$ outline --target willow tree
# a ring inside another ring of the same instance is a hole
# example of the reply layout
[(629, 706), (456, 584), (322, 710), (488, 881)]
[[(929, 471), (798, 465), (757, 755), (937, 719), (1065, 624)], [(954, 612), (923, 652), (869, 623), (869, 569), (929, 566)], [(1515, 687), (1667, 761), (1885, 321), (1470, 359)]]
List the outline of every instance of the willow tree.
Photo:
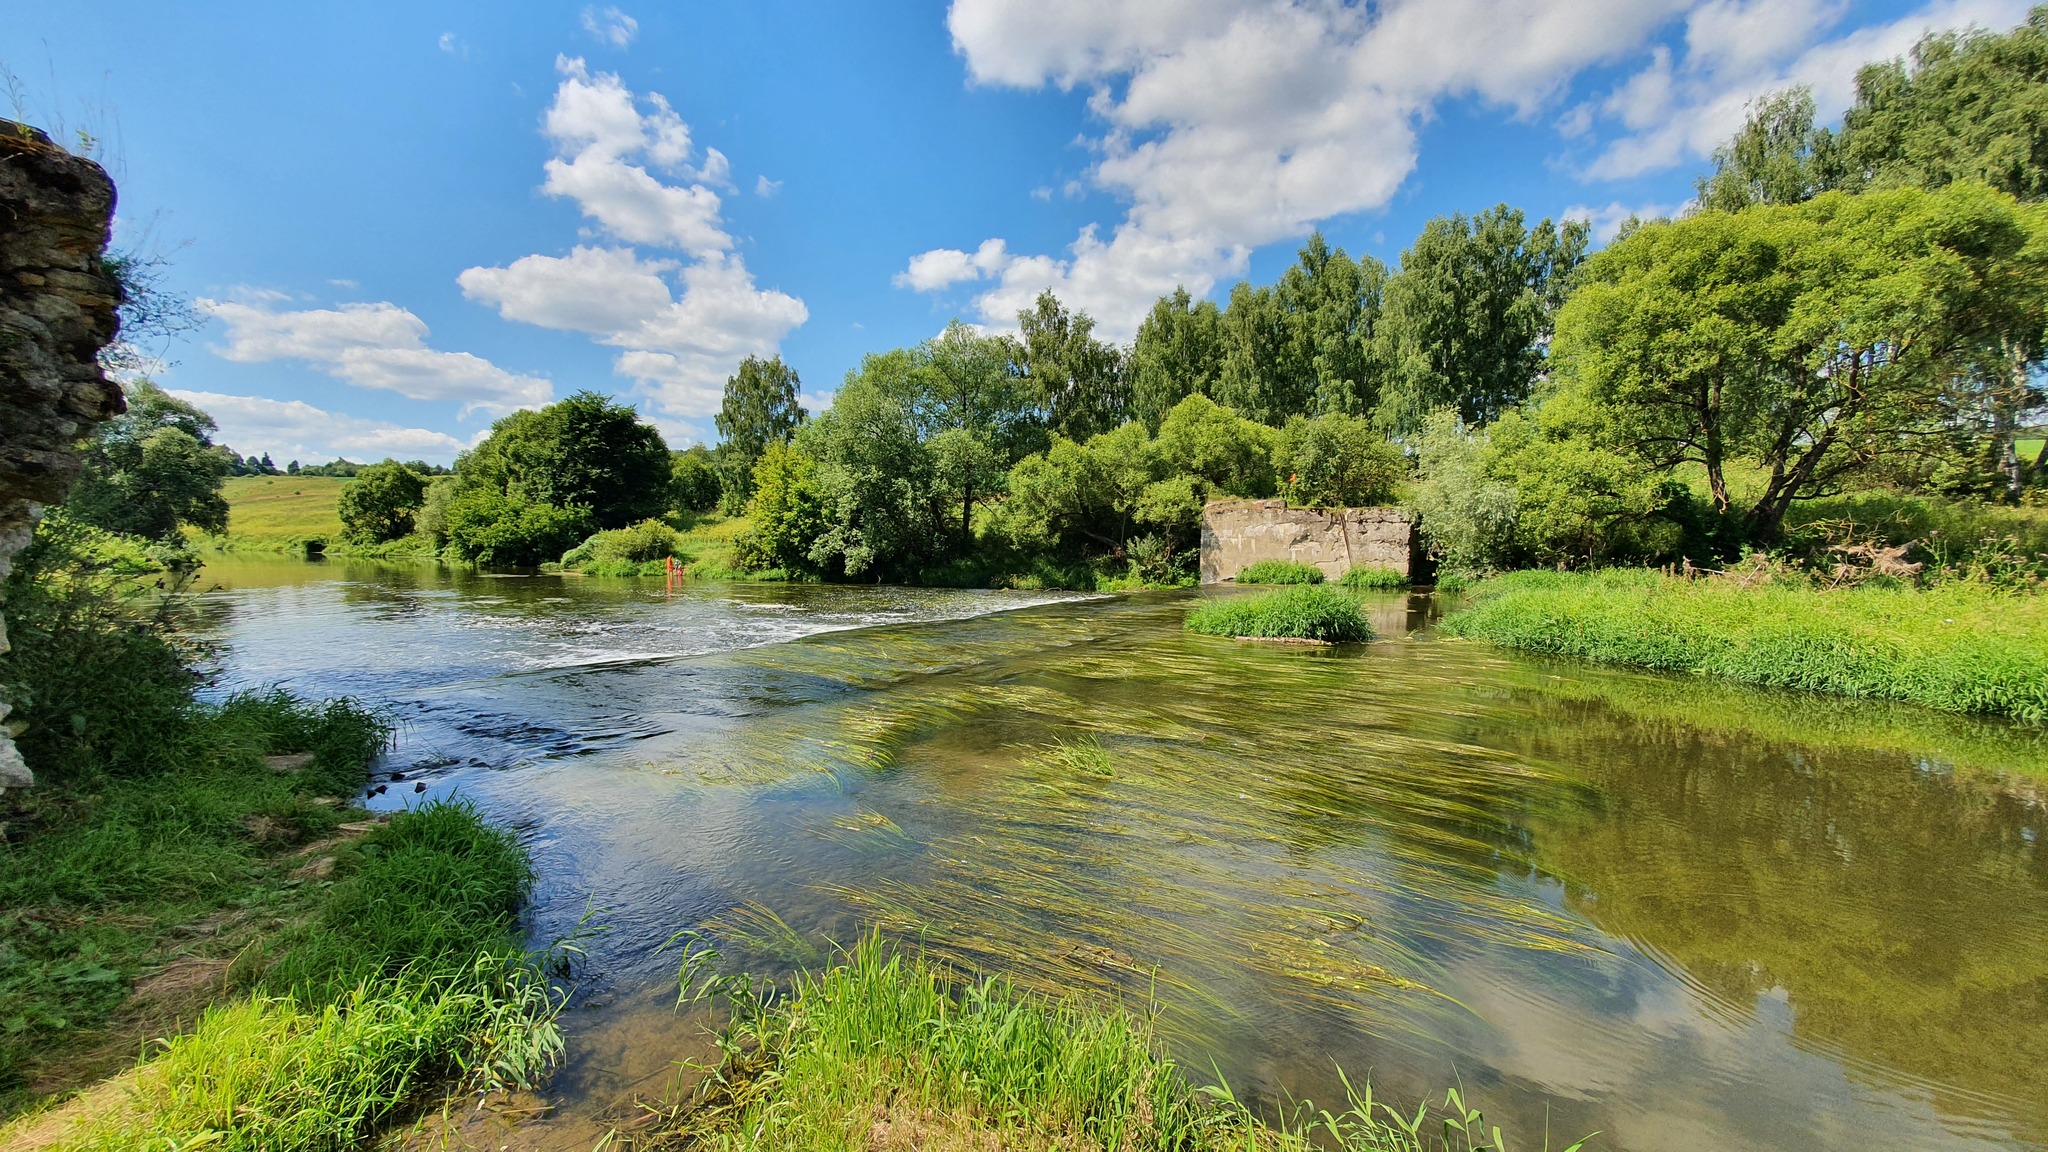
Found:
[[(1583, 404), (1587, 432), (1658, 467), (1699, 466), (1720, 512), (1738, 512), (1750, 539), (1775, 540), (1793, 500), (1825, 494), (1882, 459), (1910, 452), (1943, 427), (1952, 393), (1994, 349), (2040, 346), (2048, 297), (2048, 219), (2042, 210), (1976, 184), (1937, 190), (1897, 189), (1856, 196), (1833, 192), (1794, 206), (1756, 206), (1737, 213), (1713, 212), (1644, 226), (1592, 259), (1582, 284), (1559, 315), (1554, 349), (1561, 378)], [(1738, 464), (1763, 478), (1738, 510), (1729, 471)]]

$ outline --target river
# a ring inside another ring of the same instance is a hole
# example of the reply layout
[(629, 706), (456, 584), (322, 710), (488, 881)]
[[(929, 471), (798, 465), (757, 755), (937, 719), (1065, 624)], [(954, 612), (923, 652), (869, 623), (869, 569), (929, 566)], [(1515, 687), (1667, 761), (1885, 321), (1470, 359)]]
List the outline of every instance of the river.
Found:
[(552, 1090), (564, 1113), (597, 1125), (657, 1090), (694, 1030), (673, 1015), (676, 932), (697, 931), (749, 969), (785, 972), (875, 928), (961, 966), (1156, 1011), (1163, 1038), (1190, 1069), (1260, 1098), (1340, 1102), (1339, 1069), (1403, 1100), (1459, 1083), (1524, 1148), (1600, 1132), (1590, 1148), (1639, 1150), (2033, 1148), (2048, 1142), (2048, 746), (2040, 729), (1518, 657), (1433, 633), (1429, 598), (1390, 593), (1371, 602), (1380, 641), (1328, 651), (1185, 635), (1180, 618), (1205, 591), (1088, 598), (1042, 593), (497, 577), (374, 564), (219, 561), (204, 571), (202, 609), (221, 664), (220, 690), (271, 683), (388, 705), (403, 724), (380, 807), (458, 794), (521, 831), (540, 872), (529, 924), (537, 945), (594, 925), (570, 1015), (571, 1061)]

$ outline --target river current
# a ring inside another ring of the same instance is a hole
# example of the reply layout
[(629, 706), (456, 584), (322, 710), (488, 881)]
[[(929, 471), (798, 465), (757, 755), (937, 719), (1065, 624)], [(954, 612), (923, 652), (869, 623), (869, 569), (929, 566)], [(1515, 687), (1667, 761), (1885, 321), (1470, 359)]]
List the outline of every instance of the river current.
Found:
[(1247, 644), (1184, 634), (1181, 617), (1207, 591), (1087, 598), (1045, 593), (478, 576), (421, 566), (227, 562), (205, 569), (201, 604), (220, 662), (219, 690), (279, 683), (313, 696), (352, 695), (392, 709), (402, 734), (379, 771), (404, 774), (373, 807), (457, 794), (521, 831), (540, 873), (528, 926), (537, 946), (592, 926), (570, 1015), (571, 1060), (551, 1094), (594, 1129), (653, 1094), (697, 1041), (674, 1012), (675, 934), (692, 930), (753, 971), (784, 972), (876, 930), (962, 967), (1149, 1010), (1184, 1067), (1264, 1100), (1342, 1101), (1338, 1070), (1405, 1101), (1457, 1084), (1524, 1148), (1601, 1132), (1589, 1147), (1636, 1150), (2037, 1148), (2048, 1138), (2048, 738), (2036, 728), (1519, 657), (1435, 635), (1429, 598), (1390, 593), (1371, 602), (1380, 641), (1330, 650)]

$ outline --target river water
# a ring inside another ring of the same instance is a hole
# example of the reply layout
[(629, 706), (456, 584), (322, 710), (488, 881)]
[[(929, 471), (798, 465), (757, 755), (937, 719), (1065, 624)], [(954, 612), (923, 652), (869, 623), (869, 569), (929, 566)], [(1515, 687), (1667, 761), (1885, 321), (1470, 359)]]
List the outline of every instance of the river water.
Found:
[(1371, 603), (1381, 641), (1329, 651), (1185, 635), (1184, 612), (1203, 592), (1084, 598), (1034, 593), (497, 577), (333, 561), (214, 564), (201, 584), (226, 688), (270, 683), (389, 705), (404, 725), (379, 807), (459, 794), (522, 832), (540, 872), (530, 924), (538, 945), (592, 924), (557, 1101), (596, 1124), (659, 1090), (695, 1030), (674, 1018), (675, 933), (696, 930), (748, 969), (783, 972), (876, 929), (961, 966), (1156, 1012), (1161, 1034), (1189, 1068), (1259, 1098), (1340, 1101), (1339, 1069), (1400, 1100), (1459, 1084), (1524, 1148), (1601, 1132), (1590, 1147), (1634, 1150), (2042, 1148), (2048, 1131), (2048, 746), (2040, 729), (1530, 659), (1434, 635), (1428, 598), (1389, 593)]

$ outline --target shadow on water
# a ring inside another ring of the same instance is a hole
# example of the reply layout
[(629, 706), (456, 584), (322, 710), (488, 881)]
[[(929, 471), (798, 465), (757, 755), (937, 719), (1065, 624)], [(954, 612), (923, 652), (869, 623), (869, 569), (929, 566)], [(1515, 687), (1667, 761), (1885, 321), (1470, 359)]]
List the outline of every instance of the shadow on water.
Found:
[(1184, 635), (1185, 593), (1041, 606), (1001, 593), (827, 588), (697, 588), (561, 579), (492, 580), (348, 569), (343, 580), (236, 582), (212, 601), (232, 680), (277, 680), (393, 701), (409, 724), (396, 764), (439, 766), (432, 795), (457, 788), (524, 829), (544, 876), (533, 913), (537, 938), (566, 932), (594, 902), (607, 925), (573, 1021), (581, 1054), (557, 1087), (569, 1107), (603, 1111), (646, 1080), (638, 1037), (668, 1035), (673, 955), (653, 952), (673, 931), (696, 929), (752, 968), (783, 972), (873, 928), (961, 966), (1158, 1010), (1163, 1035), (1193, 1065), (1270, 1096), (1335, 1097), (1337, 1066), (1411, 1097), (1459, 1079), (1521, 1133), (1602, 1131), (1608, 1148), (2027, 1147), (2048, 1132), (2048, 866), (2041, 847), (2048, 748), (2037, 729), (1522, 659), (1431, 635), (1425, 598), (1389, 595), (1374, 602), (1382, 642), (1323, 651)]

